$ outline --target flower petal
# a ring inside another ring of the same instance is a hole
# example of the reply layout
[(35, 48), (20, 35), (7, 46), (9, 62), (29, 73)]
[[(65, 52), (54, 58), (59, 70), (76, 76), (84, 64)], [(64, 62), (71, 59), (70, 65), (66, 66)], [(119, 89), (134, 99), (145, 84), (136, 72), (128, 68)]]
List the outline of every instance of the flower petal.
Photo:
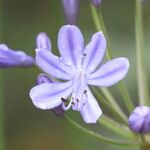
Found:
[(30, 56), (25, 53), (26, 52), (20, 51), (16, 51), (12, 50), (9, 48), (4, 44), (0, 44), (0, 67), (4, 68), (7, 67), (29, 67), (34, 65), (34, 59)]
[(88, 71), (86, 72), (89, 73), (93, 72), (100, 63), (105, 53), (106, 45), (106, 41), (104, 36), (102, 32), (97, 32), (99, 33), (95, 33), (92, 37), (91, 41), (90, 42), (86, 47), (84, 53), (85, 56), (83, 64), (83, 68)]
[(89, 88), (87, 88), (87, 90), (86, 94), (87, 94), (85, 98), (86, 98), (85, 100), (85, 104), (82, 108), (80, 112), (82, 116), (84, 121), (87, 123), (96, 123), (97, 119), (101, 116), (102, 112), (102, 111), (99, 106), (96, 99), (95, 98), (91, 92)]
[(63, 63), (60, 59), (60, 58), (54, 55), (50, 52), (43, 50), (37, 49), (36, 52), (36, 64), (46, 73), (47, 73), (52, 76), (56, 78), (67, 80), (71, 79), (70, 78), (70, 73), (72, 73), (71, 68), (70, 68)]
[(51, 109), (56, 107), (60, 105), (61, 105), (62, 101), (61, 98), (65, 98), (65, 99), (70, 95), (71, 91), (71, 81), (67, 82), (55, 83), (45, 83), (38, 85), (34, 87), (30, 90), (30, 96), (34, 105), (38, 108), (43, 109)]
[(88, 84), (98, 86), (102, 86), (107, 87), (117, 83), (119, 81), (123, 79), (127, 73), (129, 68), (129, 62), (127, 58), (116, 58), (118, 59), (114, 59), (110, 61), (109, 61), (101, 67), (95, 72), (89, 75), (88, 80)]
[(37, 49), (44, 49), (50, 51), (51, 51), (51, 42), (49, 38), (46, 33), (42, 32), (40, 33), (39, 33), (36, 39), (36, 43)]
[(83, 53), (84, 42), (82, 34), (80, 30), (76, 26), (72, 25), (66, 25), (62, 27), (59, 32), (58, 37), (58, 47), (62, 58), (66, 61), (68, 65), (73, 65), (71, 66), (81, 65), (81, 64)]

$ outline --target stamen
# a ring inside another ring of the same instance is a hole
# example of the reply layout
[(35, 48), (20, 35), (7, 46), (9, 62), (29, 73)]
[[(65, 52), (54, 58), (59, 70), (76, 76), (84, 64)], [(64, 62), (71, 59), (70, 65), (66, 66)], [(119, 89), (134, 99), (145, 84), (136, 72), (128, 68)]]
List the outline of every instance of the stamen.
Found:
[(75, 105), (75, 102), (72, 101), (71, 104), (74, 105)]
[(84, 58), (87, 54), (85, 53), (83, 54)]
[(64, 101), (64, 104), (67, 100), (66, 99), (62, 97), (61, 99), (63, 103)]
[(74, 104), (72, 97), (71, 99), (67, 106), (66, 105), (65, 103), (62, 103), (62, 107), (64, 111), (65, 109), (65, 111), (69, 109), (72, 105), (75, 105), (75, 102)]
[(77, 99), (78, 104), (79, 103), (79, 99)]
[(87, 92), (87, 90), (84, 90), (84, 94), (88, 93)]

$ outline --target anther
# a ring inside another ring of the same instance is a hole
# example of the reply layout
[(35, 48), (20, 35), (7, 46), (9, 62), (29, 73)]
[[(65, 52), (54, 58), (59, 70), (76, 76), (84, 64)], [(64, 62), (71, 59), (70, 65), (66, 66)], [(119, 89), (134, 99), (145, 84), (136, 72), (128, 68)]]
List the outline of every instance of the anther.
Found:
[(64, 102), (65, 104), (66, 100), (66, 99), (62, 97), (61, 99), (63, 103)]
[(77, 102), (79, 102), (79, 99), (77, 99)]
[(83, 56), (85, 57), (86, 55), (84, 52)]
[(84, 90), (84, 94), (88, 93), (87, 92), (87, 90)]
[(75, 105), (75, 103), (73, 102), (70, 103), (73, 105)]

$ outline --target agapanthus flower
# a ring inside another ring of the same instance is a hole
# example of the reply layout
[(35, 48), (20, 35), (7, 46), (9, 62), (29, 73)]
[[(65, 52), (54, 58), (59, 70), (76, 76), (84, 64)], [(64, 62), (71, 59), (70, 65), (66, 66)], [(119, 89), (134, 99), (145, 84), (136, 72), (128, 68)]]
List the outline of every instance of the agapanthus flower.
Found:
[(0, 66), (1, 68), (16, 67), (29, 67), (34, 65), (34, 59), (30, 56), (25, 53), (26, 52), (20, 51), (15, 51), (9, 48), (4, 44), (0, 44)]
[(62, 105), (62, 107), (65, 111), (71, 108), (75, 110), (80, 112), (83, 118), (86, 123), (96, 123), (97, 119), (101, 116), (102, 112), (97, 101), (93, 95), (88, 85), (91, 85), (104, 87), (108, 87), (113, 85), (119, 81), (124, 78), (128, 71), (129, 65), (128, 59), (122, 57), (111, 60), (104, 64), (100, 66), (101, 61), (104, 56), (106, 47), (106, 41), (104, 36), (102, 32), (98, 32), (93, 35), (91, 40), (88, 45), (84, 48), (84, 41), (83, 36), (81, 32), (77, 26), (71, 25), (64, 25), (60, 30), (58, 34), (58, 48), (60, 53), (60, 57), (56, 56), (49, 51), (42, 49), (36, 49), (36, 64), (46, 73), (54, 78), (62, 80), (60, 82), (48, 83), (44, 83), (36, 86), (32, 88), (30, 92), (30, 96), (34, 105), (38, 108), (43, 109), (52, 109), (58, 106)]
[(135, 132), (145, 134), (150, 132), (150, 107), (144, 106), (138, 106), (138, 108), (137, 106), (131, 114), (129, 118), (129, 126), (131, 129), (132, 130)]
[(77, 17), (79, 9), (79, 0), (62, 0), (62, 4), (63, 8), (67, 23), (70, 24), (76, 24)]

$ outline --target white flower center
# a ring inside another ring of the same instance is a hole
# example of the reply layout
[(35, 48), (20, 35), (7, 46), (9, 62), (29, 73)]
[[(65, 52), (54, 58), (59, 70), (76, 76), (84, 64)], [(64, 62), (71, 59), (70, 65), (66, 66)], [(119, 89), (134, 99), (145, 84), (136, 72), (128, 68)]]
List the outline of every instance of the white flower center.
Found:
[(83, 68), (79, 69), (78, 69), (75, 74), (72, 80), (73, 81), (72, 88), (72, 93), (70, 101), (68, 105), (66, 107), (64, 103), (63, 105), (63, 109), (66, 110), (68, 110), (72, 105), (72, 109), (75, 110), (80, 111), (81, 109), (85, 104), (85, 102), (86, 100), (84, 95), (86, 95), (86, 76), (84, 72), (85, 71), (81, 69)]

